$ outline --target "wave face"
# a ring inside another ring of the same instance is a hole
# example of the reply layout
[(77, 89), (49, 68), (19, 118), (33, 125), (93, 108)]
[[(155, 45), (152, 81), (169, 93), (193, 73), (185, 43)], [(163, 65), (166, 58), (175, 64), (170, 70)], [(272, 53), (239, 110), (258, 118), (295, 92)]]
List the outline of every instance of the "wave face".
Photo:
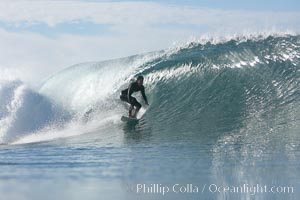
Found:
[[(143, 117), (143, 122), (138, 125), (139, 130), (150, 131), (161, 139), (165, 137), (169, 139), (181, 137), (202, 137), (208, 134), (213, 135), (218, 135), (232, 132), (257, 135), (262, 134), (276, 133), (283, 130), (290, 132), (299, 128), (299, 106), (300, 36), (276, 36), (245, 38), (238, 38), (222, 42), (194, 42), (175, 49), (103, 62), (85, 63), (70, 67), (51, 77), (42, 84), (38, 93), (24, 92), (19, 83), (11, 83), (0, 90), (1, 127), (2, 135), (18, 135), (34, 131), (51, 124), (80, 123), (85, 112), (92, 108), (92, 114), (88, 121), (115, 120), (127, 111), (119, 99), (119, 94), (135, 76), (142, 74), (145, 78), (146, 93), (149, 99), (150, 105)], [(32, 113), (32, 106), (35, 111), (30, 117), (33, 121), (28, 121), (28, 113)], [(25, 123), (29, 126), (19, 126)]]
[(210, 43), (202, 44), (192, 44), (171, 55), (160, 58), (149, 64), (153, 67), (143, 71), (147, 78), (146, 82), (151, 89), (152, 99), (152, 106), (147, 113), (147, 119), (151, 122), (151, 126), (168, 134), (188, 132), (198, 135), (210, 133), (221, 133), (244, 129), (251, 131), (255, 126), (270, 130), (282, 124), (295, 125), (299, 115), (299, 80), (300, 36), (288, 37), (269, 37), (262, 39), (233, 40), (223, 43), (214, 44)]

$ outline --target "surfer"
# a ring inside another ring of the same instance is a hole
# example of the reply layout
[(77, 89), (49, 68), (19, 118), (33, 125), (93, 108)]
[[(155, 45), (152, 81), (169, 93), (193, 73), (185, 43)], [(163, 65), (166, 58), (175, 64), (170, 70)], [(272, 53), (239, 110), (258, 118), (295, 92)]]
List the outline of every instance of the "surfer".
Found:
[[(136, 99), (137, 98), (131, 97), (132, 93), (136, 92), (141, 91), (141, 93), (146, 105), (149, 105), (145, 93), (145, 89), (143, 85), (143, 80), (144, 80), (143, 76), (138, 76), (135, 82), (131, 83), (127, 89), (121, 91), (120, 99), (130, 104), (129, 111), (129, 118), (136, 118), (137, 114), (142, 106), (141, 105)], [(135, 111), (133, 115), (133, 112), (135, 106)]]

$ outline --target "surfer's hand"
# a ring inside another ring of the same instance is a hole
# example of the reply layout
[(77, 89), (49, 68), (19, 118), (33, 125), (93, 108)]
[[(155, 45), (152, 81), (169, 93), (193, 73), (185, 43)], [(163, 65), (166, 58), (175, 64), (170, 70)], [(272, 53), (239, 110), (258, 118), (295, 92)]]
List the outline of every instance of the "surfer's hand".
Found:
[(149, 106), (149, 103), (147, 102), (144, 103), (148, 106)]

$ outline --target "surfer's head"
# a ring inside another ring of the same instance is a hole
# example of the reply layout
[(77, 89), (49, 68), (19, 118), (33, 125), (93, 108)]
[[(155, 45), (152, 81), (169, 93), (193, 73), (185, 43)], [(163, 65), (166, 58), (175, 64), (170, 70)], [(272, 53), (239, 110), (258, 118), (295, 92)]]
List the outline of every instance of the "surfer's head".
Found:
[(140, 75), (140, 76), (137, 77), (137, 80), (136, 80), (139, 86), (143, 85), (143, 83), (144, 77)]

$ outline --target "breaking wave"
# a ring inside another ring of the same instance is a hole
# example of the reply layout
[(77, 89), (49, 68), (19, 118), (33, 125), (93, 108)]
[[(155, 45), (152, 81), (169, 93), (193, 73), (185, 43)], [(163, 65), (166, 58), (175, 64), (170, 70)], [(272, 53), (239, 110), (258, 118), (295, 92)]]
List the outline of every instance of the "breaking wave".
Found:
[[(83, 63), (70, 67), (51, 77), (43, 83), (38, 92), (28, 89), (21, 81), (2, 81), (0, 85), (0, 137), (2, 143), (29, 142), (51, 139), (72, 135), (67, 133), (66, 129), (76, 126), (79, 132), (73, 135), (81, 134), (100, 126), (105, 127), (109, 122), (111, 126), (118, 127), (120, 117), (127, 110), (119, 99), (119, 94), (137, 75), (142, 74), (145, 78), (144, 82), (150, 105), (143, 113), (143, 123), (138, 124), (140, 130), (148, 130), (160, 137), (172, 137), (187, 134), (191, 137), (200, 137), (206, 134), (222, 134), (230, 132), (254, 133), (258, 128), (260, 134), (266, 134), (281, 129), (286, 131), (297, 129), (299, 122), (300, 36), (283, 35), (285, 36), (267, 36), (261, 37), (239, 38), (218, 42), (209, 41), (203, 42), (192, 42), (173, 49), (102, 62)], [(89, 116), (84, 115), (88, 112)]]

